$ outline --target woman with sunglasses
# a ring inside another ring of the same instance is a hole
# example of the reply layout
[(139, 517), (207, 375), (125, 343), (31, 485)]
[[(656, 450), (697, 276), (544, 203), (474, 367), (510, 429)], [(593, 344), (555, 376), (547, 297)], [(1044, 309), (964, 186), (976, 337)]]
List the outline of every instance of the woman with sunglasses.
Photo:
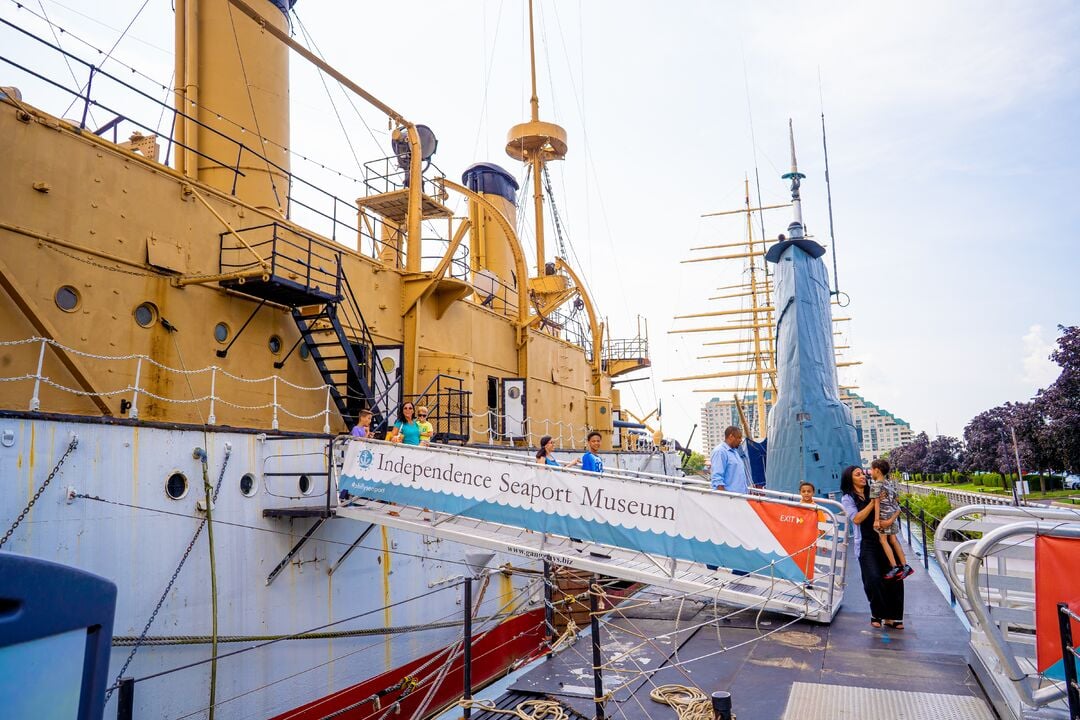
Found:
[(393, 442), (398, 442), (410, 445), (420, 445), (420, 427), (415, 416), (415, 405), (411, 402), (405, 402), (400, 409), (398, 418), (393, 427), (393, 433), (389, 439)]

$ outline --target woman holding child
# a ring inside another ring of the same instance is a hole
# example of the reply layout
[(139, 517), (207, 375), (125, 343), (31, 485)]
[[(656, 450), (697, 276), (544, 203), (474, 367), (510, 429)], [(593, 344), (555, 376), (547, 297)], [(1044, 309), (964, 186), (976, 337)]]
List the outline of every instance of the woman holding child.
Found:
[(849, 466), (842, 473), (840, 486), (843, 496), (841, 501), (847, 515), (854, 525), (854, 533), (864, 589), (870, 605), (872, 627), (879, 628), (883, 626), (903, 630), (904, 584), (900, 579), (885, 580), (885, 575), (893, 568), (875, 531), (874, 502), (869, 496), (867, 479), (861, 467)]

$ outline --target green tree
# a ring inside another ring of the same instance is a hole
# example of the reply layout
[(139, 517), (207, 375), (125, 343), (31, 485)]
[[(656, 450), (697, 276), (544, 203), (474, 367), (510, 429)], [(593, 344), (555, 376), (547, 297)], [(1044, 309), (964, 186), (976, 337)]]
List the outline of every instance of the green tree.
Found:
[(695, 451), (690, 453), (683, 465), (683, 472), (688, 475), (693, 474), (700, 474), (704, 470), (706, 459), (704, 455)]

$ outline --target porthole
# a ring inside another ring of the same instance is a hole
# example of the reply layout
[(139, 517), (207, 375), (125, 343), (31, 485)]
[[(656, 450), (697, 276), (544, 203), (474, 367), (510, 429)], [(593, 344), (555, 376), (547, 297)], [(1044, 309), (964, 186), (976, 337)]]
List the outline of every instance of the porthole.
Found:
[(607, 407), (605, 406), (600, 406), (599, 411), (600, 415), (605, 415), (607, 412)]
[(268, 346), (271, 352), (276, 355), (280, 353), (282, 345), (282, 341), (277, 335), (271, 336), (268, 342)]
[(300, 492), (304, 495), (308, 495), (310, 493), (312, 485), (311, 480), (309, 476), (305, 474), (299, 476), (299, 483), (298, 483)]
[(229, 328), (227, 324), (223, 322), (220, 322), (214, 326), (214, 337), (217, 342), (224, 344), (229, 337)]
[(137, 324), (145, 328), (151, 327), (158, 320), (158, 312), (156, 306), (151, 303), (147, 302), (139, 305), (134, 312), (134, 317)]
[(240, 478), (239, 485), (241, 493), (246, 497), (251, 497), (255, 495), (257, 487), (254, 475), (250, 473), (246, 473)]
[(305, 342), (301, 342), (298, 351), (301, 358), (305, 360), (309, 358), (310, 354), (310, 350)]
[(167, 494), (171, 499), (178, 500), (182, 499), (188, 493), (188, 480), (181, 472), (175, 472), (168, 477), (165, 489)]
[(393, 357), (384, 357), (380, 360), (380, 364), (381, 364), (385, 373), (389, 375), (393, 373), (396, 369), (396, 363)]
[(80, 301), (80, 297), (78, 291), (72, 286), (65, 285), (58, 289), (55, 296), (55, 301), (58, 307), (66, 312), (74, 312), (77, 308)]

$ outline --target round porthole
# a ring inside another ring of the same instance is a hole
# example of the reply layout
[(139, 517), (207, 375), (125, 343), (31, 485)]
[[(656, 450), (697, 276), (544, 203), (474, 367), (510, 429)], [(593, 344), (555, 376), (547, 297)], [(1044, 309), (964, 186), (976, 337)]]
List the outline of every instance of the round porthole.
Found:
[(392, 374), (396, 369), (396, 365), (395, 360), (391, 357), (384, 357), (379, 361), (385, 373)]
[(137, 324), (145, 328), (151, 327), (158, 320), (158, 312), (156, 306), (151, 303), (147, 302), (137, 306), (134, 312), (134, 317)]
[(515, 400), (519, 398), (521, 394), (521, 390), (517, 387), (511, 387), (508, 392), (509, 397)]
[(66, 312), (74, 312), (77, 308), (80, 301), (80, 297), (77, 291), (74, 287), (65, 285), (58, 289), (55, 296), (55, 301), (58, 307)]
[(220, 322), (214, 326), (214, 337), (217, 342), (221, 343), (225, 343), (229, 336), (229, 326), (223, 322)]
[(177, 500), (181, 499), (187, 494), (188, 488), (188, 480), (181, 472), (175, 472), (168, 477), (165, 489), (168, 496), (172, 499)]
[(239, 485), (241, 493), (246, 497), (251, 497), (255, 495), (256, 489), (256, 481), (254, 475), (250, 473), (245, 473), (240, 479)]
[(305, 474), (299, 476), (299, 489), (302, 494), (306, 495), (310, 493), (312, 485), (310, 477)]
[(276, 336), (271, 336), (268, 342), (268, 346), (271, 352), (276, 355), (280, 353), (282, 346), (282, 342), (280, 338)]
[(599, 411), (600, 415), (605, 415), (607, 412), (607, 407), (605, 406), (600, 406)]
[(305, 342), (301, 342), (298, 351), (301, 358), (305, 360), (309, 358), (310, 354), (310, 350)]

